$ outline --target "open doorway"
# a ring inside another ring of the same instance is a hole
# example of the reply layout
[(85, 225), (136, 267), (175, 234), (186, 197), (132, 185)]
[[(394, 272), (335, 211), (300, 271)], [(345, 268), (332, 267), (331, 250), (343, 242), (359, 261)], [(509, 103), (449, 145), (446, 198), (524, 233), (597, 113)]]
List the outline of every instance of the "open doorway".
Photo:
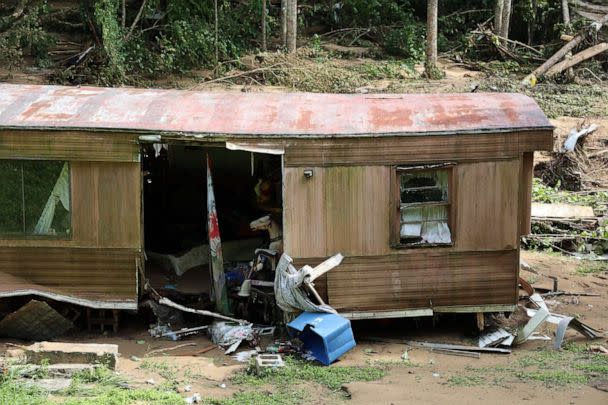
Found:
[(212, 290), (208, 263), (210, 259), (207, 226), (207, 180), (206, 157), (209, 156), (224, 260), (224, 267), (228, 287), (238, 287), (246, 276), (250, 261), (254, 259), (256, 249), (269, 247), (273, 240), (268, 231), (252, 230), (250, 226), (251, 222), (267, 215), (280, 227), (282, 214), (282, 167), (281, 156), (237, 150), (229, 150), (225, 147), (173, 144), (147, 144), (142, 147), (143, 189), (143, 211), (146, 260), (146, 276), (154, 289), (168, 293), (206, 295)]

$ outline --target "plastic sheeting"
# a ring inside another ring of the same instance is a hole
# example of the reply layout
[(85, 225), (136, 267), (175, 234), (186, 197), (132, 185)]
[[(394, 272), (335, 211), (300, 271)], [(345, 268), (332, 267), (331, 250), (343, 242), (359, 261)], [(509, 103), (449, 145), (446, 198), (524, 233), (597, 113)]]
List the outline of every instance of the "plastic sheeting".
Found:
[(309, 312), (336, 313), (338, 312), (328, 305), (317, 305), (310, 300), (302, 288), (303, 281), (310, 273), (306, 271), (296, 270), (292, 264), (292, 258), (286, 254), (283, 254), (280, 259), (275, 272), (275, 297), (277, 305), (285, 312), (290, 313), (298, 313), (302, 311)]
[(62, 205), (68, 212), (70, 209), (69, 164), (66, 162), (63, 167), (52, 191), (49, 197), (41, 215), (34, 229), (34, 234), (49, 234), (54, 217), (57, 204), (61, 202)]

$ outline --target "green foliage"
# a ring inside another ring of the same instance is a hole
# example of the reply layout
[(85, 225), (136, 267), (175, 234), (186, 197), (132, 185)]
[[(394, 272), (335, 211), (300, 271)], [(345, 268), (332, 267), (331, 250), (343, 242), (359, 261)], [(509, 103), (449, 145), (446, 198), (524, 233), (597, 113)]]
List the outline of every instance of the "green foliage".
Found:
[[(34, 229), (43, 211), (62, 170), (65, 161), (52, 161), (0, 160), (0, 176), (3, 180), (3, 187), (0, 187), (0, 234), (27, 235), (34, 235)], [(59, 235), (68, 235), (70, 231), (70, 214), (61, 204), (57, 204), (51, 228)]]
[(286, 367), (275, 369), (268, 369), (265, 373), (260, 376), (255, 374), (253, 369), (248, 370), (248, 372), (239, 374), (234, 377), (234, 382), (238, 384), (255, 385), (260, 385), (269, 383), (292, 384), (304, 381), (309, 381), (314, 382), (333, 390), (338, 390), (345, 383), (357, 381), (371, 381), (380, 379), (385, 375), (386, 371), (382, 368), (369, 366), (365, 367), (326, 367), (314, 363), (297, 360), (290, 358), (286, 358)]
[(565, 203), (590, 206), (594, 208), (598, 208), (608, 204), (608, 192), (604, 191), (599, 191), (595, 193), (586, 193), (584, 194), (560, 190), (560, 184), (558, 184), (554, 187), (544, 185), (540, 179), (534, 178), (533, 183), (532, 200), (536, 202), (551, 203)]
[(48, 13), (48, 6), (46, 0), (43, 0), (37, 4), (29, 7), (25, 10), (20, 18), (15, 19), (12, 15), (13, 10), (4, 10), (0, 5), (0, 64), (12, 69), (21, 64), (25, 56), (32, 56), (40, 67), (49, 65), (48, 56), (48, 50), (56, 41), (55, 37), (47, 32), (43, 27), (43, 23), (42, 19), (45, 13)]
[(605, 272), (608, 272), (608, 263), (600, 261), (596, 262), (584, 262), (579, 265), (575, 273), (586, 275), (587, 274), (597, 274)]
[(390, 55), (401, 57), (415, 61), (419, 61), (423, 59), (425, 54), (425, 29), (423, 24), (410, 20), (401, 28), (392, 29), (384, 36), (382, 45), (386, 52)]
[(125, 80), (127, 71), (126, 64), (125, 45), (124, 45), (122, 28), (119, 23), (117, 16), (120, 4), (120, 0), (100, 0), (95, 3), (94, 15), (97, 24), (100, 28), (101, 34), (101, 39), (106, 61), (106, 65), (102, 67), (100, 74), (102, 84), (122, 83)]

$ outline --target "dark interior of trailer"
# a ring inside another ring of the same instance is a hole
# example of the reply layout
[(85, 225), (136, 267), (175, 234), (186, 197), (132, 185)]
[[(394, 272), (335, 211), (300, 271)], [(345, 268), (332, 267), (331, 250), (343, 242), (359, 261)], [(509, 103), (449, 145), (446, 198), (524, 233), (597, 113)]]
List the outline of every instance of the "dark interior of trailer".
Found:
[(239, 287), (249, 268), (249, 262), (253, 260), (256, 248), (268, 248), (270, 242), (269, 231), (250, 229), (250, 222), (267, 215), (280, 226), (282, 206), (282, 173), (280, 156), (230, 150), (223, 147), (192, 145), (174, 143), (168, 144), (147, 144), (142, 147), (143, 213), (146, 260), (146, 276), (153, 288), (187, 294), (210, 294), (209, 249), (207, 226), (207, 156), (210, 166), (224, 259), (224, 267), (228, 286)]

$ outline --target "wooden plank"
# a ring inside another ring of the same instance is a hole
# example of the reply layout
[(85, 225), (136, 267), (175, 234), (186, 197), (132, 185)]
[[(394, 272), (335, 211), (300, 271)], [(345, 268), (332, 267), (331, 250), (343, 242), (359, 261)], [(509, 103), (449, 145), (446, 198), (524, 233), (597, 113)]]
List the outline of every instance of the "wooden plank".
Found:
[(456, 205), (457, 214), (454, 240), (456, 249), (461, 251), (491, 249), (496, 250), (516, 249), (518, 247), (519, 233), (518, 217), (520, 168), (519, 159), (505, 161), (487, 162), (460, 164), (455, 167), (455, 186), (458, 190)]
[(285, 165), (289, 167), (300, 166), (365, 165), (390, 165), (420, 163), (432, 163), (515, 158), (524, 152), (538, 150), (553, 150), (553, 138), (552, 131), (525, 131), (527, 132), (459, 135), (437, 135), (392, 137), (388, 136), (346, 139), (323, 139), (285, 140), (276, 142), (285, 142)]
[[(394, 254), (379, 256), (366, 256), (346, 257), (341, 265), (327, 273), (328, 303), (341, 311), (356, 310), (392, 310), (422, 308), (431, 308), (435, 306), (509, 304), (516, 304), (516, 296), (514, 286), (517, 282), (517, 250), (511, 250), (490, 252), (458, 252), (435, 249), (404, 254)], [(305, 262), (313, 264), (321, 259), (298, 259), (298, 263)]]
[(45, 159), (52, 159), (76, 161), (106, 161), (129, 162), (139, 162), (139, 148), (137, 134), (122, 134), (103, 132), (64, 131), (34, 130), (0, 130), (0, 159), (8, 158)]

